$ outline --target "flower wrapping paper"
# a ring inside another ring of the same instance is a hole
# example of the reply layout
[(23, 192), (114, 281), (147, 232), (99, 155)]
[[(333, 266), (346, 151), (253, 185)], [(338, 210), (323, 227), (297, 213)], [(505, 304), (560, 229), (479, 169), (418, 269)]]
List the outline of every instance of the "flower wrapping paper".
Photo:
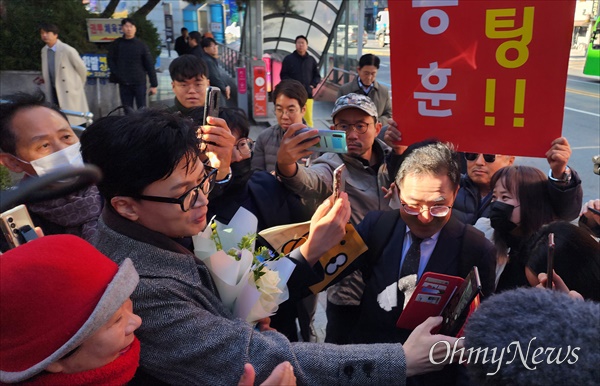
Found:
[[(218, 250), (215, 241), (211, 238), (212, 232), (210, 222), (204, 231), (193, 237), (194, 251), (195, 256), (207, 266), (218, 290), (222, 301), (232, 312), (234, 316), (246, 320), (249, 324), (254, 324), (259, 320), (274, 314), (281, 303), (288, 299), (289, 295), (287, 287), (287, 283), (296, 265), (287, 258), (266, 261), (263, 265), (255, 264), (253, 256), (254, 248), (253, 242), (251, 250), (238, 248), (238, 244), (243, 236), (255, 234), (258, 222), (255, 216), (241, 206), (228, 224), (223, 224), (213, 219), (216, 225), (216, 231), (222, 244), (222, 250)], [(254, 270), (263, 269), (264, 274), (255, 281)], [(239, 260), (227, 254), (231, 249), (235, 249)]]

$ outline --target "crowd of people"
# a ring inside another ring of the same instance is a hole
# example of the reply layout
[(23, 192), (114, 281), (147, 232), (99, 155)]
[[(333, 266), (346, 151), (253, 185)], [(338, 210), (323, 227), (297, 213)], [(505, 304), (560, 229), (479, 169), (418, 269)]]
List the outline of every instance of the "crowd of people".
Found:
[[(202, 126), (206, 87), (216, 85), (229, 100), (231, 89), (219, 86), (213, 59), (218, 53), (215, 39), (185, 30), (175, 44), (179, 55), (169, 66), (175, 98), (170, 108), (141, 108), (140, 84), (126, 80), (141, 71), (146, 95), (145, 50), (135, 40), (135, 22), (123, 19), (124, 38), (114, 44), (108, 61), (114, 64), (124, 106), (136, 99), (138, 110), (100, 117), (78, 137), (56, 103), (61, 103), (59, 88), (46, 88), (50, 96), (19, 94), (0, 105), (0, 163), (28, 180), (70, 165), (95, 164), (104, 176), (97, 184), (52, 200), (27, 206), (44, 236), (0, 254), (0, 382), (43, 384), (164, 384), (315, 385), (338, 384), (516, 384), (599, 380), (600, 350), (591, 343), (600, 338), (600, 248), (593, 232), (600, 224), (600, 199), (583, 204), (579, 174), (568, 165), (572, 151), (566, 137), (553, 140), (546, 155), (550, 172), (516, 164), (512, 155), (455, 152), (453, 145), (433, 139), (413, 144), (401, 143), (402, 135), (391, 115), (388, 90), (375, 80), (380, 59), (370, 53), (360, 58), (357, 78), (341, 88), (331, 114), (331, 129), (345, 130), (348, 152), (315, 154), (309, 148), (318, 142), (318, 130), (310, 129), (312, 90), (321, 79), (313, 70), (306, 37), (300, 35), (272, 95), (277, 124), (264, 130), (254, 142), (249, 136), (249, 120), (242, 109), (223, 107)], [(290, 296), (273, 317), (252, 325), (237, 317), (224, 305), (208, 267), (195, 256), (191, 238), (204, 230), (213, 216), (227, 224), (241, 207), (257, 217), (258, 231), (279, 225), (310, 221), (310, 230), (303, 245), (284, 256), (295, 268), (287, 284)], [(465, 278), (476, 265), (481, 281), (482, 303), (467, 322), (464, 339), (435, 333), (443, 318), (431, 316), (412, 331), (395, 327), (418, 279), (427, 271)], [(350, 222), (368, 249), (342, 268), (327, 286), (327, 324), (325, 342), (315, 342), (310, 331), (316, 299), (308, 287), (323, 281), (325, 272), (318, 259), (342, 240)], [(535, 355), (518, 363), (461, 362), (448, 348), (460, 353), (480, 347), (500, 349), (549, 337), (532, 348), (578, 347), (575, 357), (565, 365), (545, 363), (537, 373), (523, 370), (535, 365)], [(543, 288), (548, 280), (548, 235), (554, 234), (554, 292)], [(41, 32), (48, 47), (59, 46), (56, 28), (46, 25)], [(334, 171), (342, 166), (342, 190), (334, 195)], [(141, 59), (135, 72), (118, 63), (132, 63), (132, 54)], [(50, 55), (47, 48), (41, 53), (50, 63), (61, 58)], [(465, 157), (466, 174), (460, 174), (461, 157)], [(568, 223), (579, 218), (585, 227)]]

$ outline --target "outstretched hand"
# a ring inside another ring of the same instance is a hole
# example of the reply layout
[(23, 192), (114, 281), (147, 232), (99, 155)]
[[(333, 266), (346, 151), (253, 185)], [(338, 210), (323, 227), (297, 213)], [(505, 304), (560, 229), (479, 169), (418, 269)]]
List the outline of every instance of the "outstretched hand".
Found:
[(351, 212), (350, 204), (346, 192), (340, 192), (340, 197), (335, 200), (328, 198), (317, 208), (311, 219), (310, 229), (308, 239), (300, 248), (302, 254), (311, 266), (315, 264), (323, 254), (340, 242), (345, 235), (345, 228), (350, 218)]
[(600, 211), (600, 199), (594, 199), (596, 200), (591, 200), (584, 204), (583, 209), (581, 215), (587, 218), (589, 226), (594, 226), (594, 222), (596, 225), (600, 225), (600, 215), (591, 210)]
[(407, 146), (401, 144), (402, 136), (397, 124), (394, 120), (390, 119), (388, 122), (388, 126), (385, 132), (384, 137), (384, 142), (393, 149), (395, 154), (400, 155), (406, 150)]
[[(287, 361), (281, 363), (273, 370), (271, 374), (260, 386), (296, 386), (296, 378), (294, 374), (292, 365)], [(254, 386), (256, 373), (252, 365), (247, 362), (244, 366), (244, 372), (237, 386)]]
[[(441, 316), (430, 317), (425, 321), (414, 329), (406, 341), (403, 345), (406, 362), (406, 377), (412, 376), (440, 370), (453, 358), (452, 353), (452, 349), (456, 346), (456, 352), (465, 345), (463, 340), (458, 338), (437, 334), (431, 334), (432, 330), (441, 324), (442, 320)], [(449, 342), (447, 344), (437, 342)]]
[[(574, 299), (583, 300), (583, 296), (576, 291), (570, 290), (559, 275), (558, 276), (554, 270), (553, 272), (553, 289), (557, 291), (566, 293)], [(535, 288), (546, 288), (547, 278), (547, 273), (538, 273), (538, 279), (540, 283)]]
[(299, 123), (291, 124), (284, 134), (277, 154), (277, 167), (279, 174), (288, 177), (293, 176), (296, 172), (297, 165), (296, 162), (301, 159), (310, 156), (313, 152), (307, 149), (310, 147), (317, 144), (320, 140), (318, 136), (318, 130), (314, 129), (304, 133), (296, 134), (299, 130), (306, 128), (306, 125)]

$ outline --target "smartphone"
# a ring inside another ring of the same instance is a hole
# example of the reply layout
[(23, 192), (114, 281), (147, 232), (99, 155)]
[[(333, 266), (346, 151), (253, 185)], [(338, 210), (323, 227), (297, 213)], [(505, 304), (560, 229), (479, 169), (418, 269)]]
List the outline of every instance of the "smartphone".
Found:
[(599, 215), (600, 215), (600, 211), (594, 208), (588, 206), (587, 209), (594, 214)]
[(342, 173), (345, 168), (345, 164), (343, 164), (339, 166), (333, 171), (333, 191), (334, 199), (335, 199), (339, 198), (340, 194), (340, 192), (344, 190), (343, 189), (342, 185), (343, 181), (341, 177)]
[(554, 234), (549, 232), (548, 237), (548, 245), (547, 264), (547, 268), (546, 272), (547, 274), (546, 289), (553, 289), (553, 271), (554, 253), (555, 249)]
[(203, 120), (202, 125), (207, 125), (207, 117), (209, 116), (214, 117), (218, 117), (219, 111), (219, 107), (220, 89), (216, 87), (209, 86), (206, 91), (204, 111)]
[(441, 327), (439, 333), (444, 335), (455, 336), (459, 333), (468, 315), (471, 304), (476, 297), (481, 291), (481, 283), (477, 267), (475, 265), (461, 285), (454, 293), (443, 310), (441, 315), (443, 318)]
[(25, 205), (19, 205), (1, 214), (0, 215), (0, 226), (5, 237), (11, 249), (31, 240), (37, 238), (35, 232), (33, 223)]
[[(308, 148), (308, 150), (319, 152), (347, 153), (346, 132), (339, 130), (326, 130), (318, 129), (318, 137), (320, 138), (320, 142), (315, 145)], [(312, 129), (308, 128), (304, 128), (297, 131), (295, 135), (303, 133)]]

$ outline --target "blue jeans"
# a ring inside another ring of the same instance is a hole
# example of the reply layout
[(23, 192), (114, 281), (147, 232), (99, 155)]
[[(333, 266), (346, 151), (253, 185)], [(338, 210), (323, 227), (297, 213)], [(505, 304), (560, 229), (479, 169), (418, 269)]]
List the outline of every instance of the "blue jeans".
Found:
[(120, 83), (119, 88), (120, 96), (122, 105), (127, 106), (133, 109), (134, 97), (136, 102), (137, 110), (141, 108), (146, 107), (146, 84), (124, 84)]

